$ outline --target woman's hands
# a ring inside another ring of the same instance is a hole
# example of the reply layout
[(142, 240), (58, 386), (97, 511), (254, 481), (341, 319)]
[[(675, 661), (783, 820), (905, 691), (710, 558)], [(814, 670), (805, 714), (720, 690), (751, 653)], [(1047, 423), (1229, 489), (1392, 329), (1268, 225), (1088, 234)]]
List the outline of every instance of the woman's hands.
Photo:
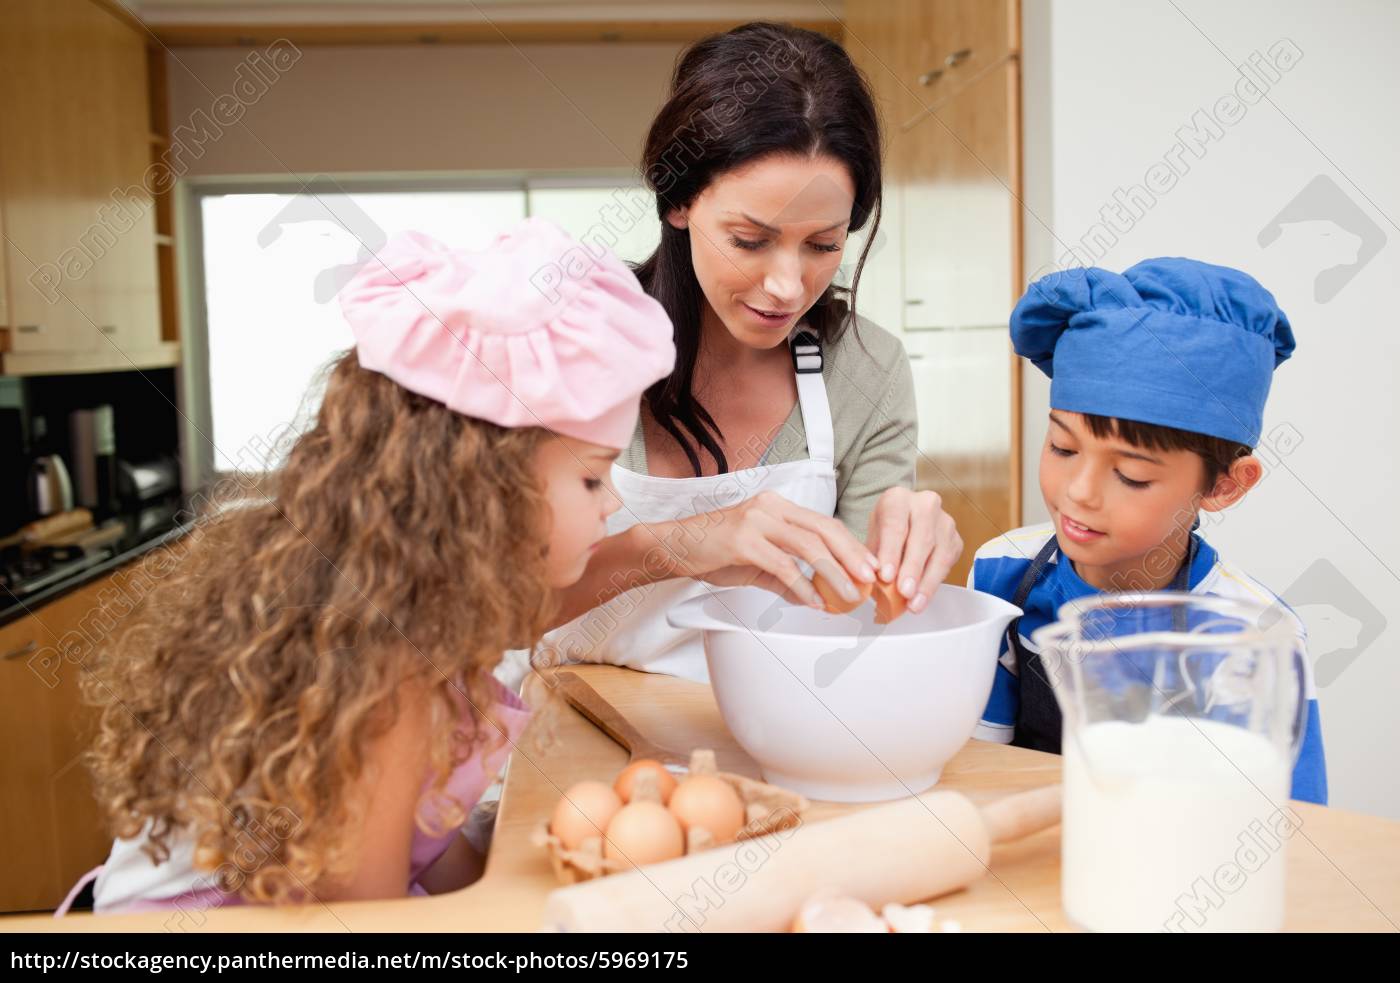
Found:
[(796, 505), (773, 492), (763, 492), (732, 507), (667, 522), (638, 524), (603, 541), (580, 582), (562, 593), (554, 625), (563, 624), (631, 588), (677, 577), (690, 577), (721, 586), (759, 586), (785, 597), (788, 601), (823, 609), (823, 600), (799, 564), (803, 560), (850, 601), (860, 597), (852, 581), (894, 583), (914, 612), (923, 609), (962, 552), (962, 542), (937, 493), (895, 487), (882, 494), (871, 517), (869, 546), (862, 545), (839, 520)]
[(915, 491), (902, 487), (893, 487), (884, 492), (878, 501), (871, 517), (868, 541), (869, 549), (877, 556), (880, 579), (895, 584), (899, 593), (909, 601), (909, 611), (916, 612), (922, 610), (962, 554), (963, 542), (950, 515), (943, 510), (941, 497), (933, 491)]
[(780, 594), (790, 601), (823, 608), (823, 600), (798, 564), (803, 560), (846, 598), (854, 601), (860, 597), (852, 578), (871, 584), (876, 576), (877, 557), (863, 545), (837, 520), (791, 503), (774, 492), (763, 492), (734, 506), (679, 521), (665, 538), (666, 547), (675, 564), (674, 575), (697, 578), (721, 586), (754, 585)]
[(674, 575), (692, 577), (722, 586), (749, 585), (764, 587), (796, 603), (822, 608), (822, 599), (799, 565), (803, 560), (850, 601), (860, 597), (852, 581), (873, 582), (875, 577), (895, 585), (914, 613), (922, 610), (962, 554), (963, 542), (938, 493), (895, 487), (882, 494), (871, 517), (868, 548), (861, 545), (840, 521), (794, 504), (773, 492), (763, 492), (733, 507), (679, 521), (666, 539), (666, 551), (675, 564)]

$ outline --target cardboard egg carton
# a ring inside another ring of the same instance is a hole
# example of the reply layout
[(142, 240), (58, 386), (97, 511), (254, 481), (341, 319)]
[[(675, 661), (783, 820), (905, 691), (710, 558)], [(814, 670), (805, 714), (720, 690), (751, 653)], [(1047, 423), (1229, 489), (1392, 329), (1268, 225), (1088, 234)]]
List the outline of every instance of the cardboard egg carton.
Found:
[[(738, 774), (719, 771), (714, 751), (706, 749), (697, 749), (692, 752), (687, 775), (712, 775), (725, 781), (735, 790), (744, 805), (746, 821), (736, 836), (740, 841), (795, 827), (810, 804), (806, 798), (794, 792)], [(557, 879), (563, 884), (571, 884), (630, 869), (630, 864), (603, 856), (602, 836), (589, 837), (575, 850), (565, 849), (559, 839), (550, 832), (547, 821), (538, 826), (532, 834), (532, 843), (547, 850)], [(686, 854), (696, 853), (720, 845), (708, 830), (693, 825), (686, 833)], [(638, 776), (631, 801), (661, 801), (660, 793), (653, 775), (643, 774)]]

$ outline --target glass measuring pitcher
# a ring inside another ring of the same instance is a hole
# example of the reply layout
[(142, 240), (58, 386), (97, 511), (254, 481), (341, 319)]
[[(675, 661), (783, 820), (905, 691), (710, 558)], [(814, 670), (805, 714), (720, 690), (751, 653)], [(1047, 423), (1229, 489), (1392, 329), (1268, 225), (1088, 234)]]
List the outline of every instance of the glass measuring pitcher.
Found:
[(1289, 806), (1290, 781), (1306, 722), (1304, 650), (1290, 620), (1269, 607), (1209, 596), (1166, 592), (1102, 595), (1070, 602), (1059, 610), (1059, 620), (1032, 635), (1063, 716), (1064, 813), (1062, 835), (1062, 897), (1067, 916), (1080, 928), (1097, 931), (1279, 931), (1284, 921), (1285, 844), (1300, 822)]

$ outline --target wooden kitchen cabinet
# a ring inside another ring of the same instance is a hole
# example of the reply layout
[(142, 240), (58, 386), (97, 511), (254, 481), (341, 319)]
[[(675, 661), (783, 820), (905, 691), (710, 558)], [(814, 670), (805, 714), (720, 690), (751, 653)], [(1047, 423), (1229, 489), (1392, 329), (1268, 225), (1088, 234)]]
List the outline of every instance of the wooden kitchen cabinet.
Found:
[[(903, 34), (908, 51), (906, 71), (910, 87), (917, 87), (918, 98), (913, 115), (901, 121), (908, 127), (922, 114), (930, 111), (978, 80), (985, 73), (1005, 63), (1013, 51), (1013, 28), (1016, 19), (1012, 0), (904, 0), (916, 9), (911, 17), (913, 29)], [(1006, 119), (1002, 112), (995, 116), (1004, 126)]]
[(1011, 138), (1005, 123), (1006, 109), (1016, 82), (1013, 66), (1003, 64), (982, 75), (933, 111), (918, 117), (901, 135), (898, 148), (902, 156), (904, 229), (905, 330), (957, 330), (1005, 326), (1016, 295), (1013, 279), (1015, 193), (1012, 188)]
[(901, 333), (912, 362), (920, 415), (916, 487), (937, 490), (958, 525), (967, 549), (948, 580), (963, 582), (976, 547), (1021, 523), (1020, 373), (1007, 338), (1009, 313), (1022, 289), (1021, 229), (1019, 14), (1015, 0), (847, 0), (844, 45), (870, 80), (884, 125), (886, 142), (883, 230), (892, 245), (869, 258), (863, 282), (877, 284), (881, 297), (876, 319), (887, 329)]
[(9, 350), (17, 355), (69, 351), (87, 340), (77, 308), (92, 308), (91, 283), (75, 283), (69, 293), (75, 303), (55, 302), (27, 282), (37, 269), (80, 240), (87, 186), (82, 114), (71, 111), (75, 91), (88, 86), (81, 51), (81, 29), (69, 4), (27, 0), (15, 0), (0, 7), (0, 33), (5, 71), (0, 76), (0, 190), (5, 220), (4, 274), (8, 286)]
[[(119, 189), (141, 189), (143, 178), (151, 163), (149, 91), (146, 42), (128, 26), (109, 16), (98, 23), (100, 77), (121, 80), (121, 84), (102, 87), (103, 99), (92, 136), (94, 143), (110, 149), (93, 187), (98, 207), (111, 207), (113, 192)], [(98, 333), (110, 335), (106, 339), (93, 335), (94, 349), (111, 358), (114, 345), (122, 351), (148, 352), (160, 349), (161, 327), (159, 306), (155, 208), (146, 198), (144, 215), (116, 240), (105, 259), (95, 268), (98, 294), (106, 298), (111, 312), (109, 323), (98, 323)]]
[(54, 910), (80, 876), (105, 860), (111, 844), (81, 756), (93, 737), (95, 712), (81, 703), (79, 684), (81, 667), (60, 657), (57, 643), (73, 630), (90, 639), (112, 639), (125, 621), (115, 611), (131, 612), (102, 604), (112, 600), (113, 576), (104, 577), (49, 604), (0, 629), (0, 732), (5, 740), (0, 760), (0, 839), (6, 860), (0, 878), (0, 912)]
[(888, 128), (904, 127), (992, 67), (1007, 60), (1015, 52), (1015, 12), (1012, 0), (854, 0), (845, 4), (845, 44), (855, 60), (870, 77), (885, 110)]
[(909, 27), (906, 11), (910, 0), (854, 0), (845, 4), (845, 14), (843, 44), (852, 60), (868, 78), (881, 116), (886, 138), (909, 116), (914, 96), (907, 91), (907, 49), (901, 36)]
[[(0, 367), (6, 375), (121, 370), (175, 364), (178, 352), (161, 334), (155, 215), (148, 199), (115, 218), (112, 197), (128, 188), (139, 188), (151, 158), (146, 36), (106, 5), (92, 0), (6, 0), (0, 7), (0, 208), (5, 234), (3, 258), (4, 304), (0, 306)], [(64, 271), (56, 285), (53, 272)]]

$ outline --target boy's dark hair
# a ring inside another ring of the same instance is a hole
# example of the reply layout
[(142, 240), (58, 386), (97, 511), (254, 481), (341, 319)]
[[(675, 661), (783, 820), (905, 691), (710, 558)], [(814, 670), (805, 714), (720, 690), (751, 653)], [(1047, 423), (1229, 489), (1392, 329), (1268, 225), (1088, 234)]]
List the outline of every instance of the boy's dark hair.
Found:
[(1188, 450), (1200, 456), (1205, 466), (1204, 491), (1209, 492), (1221, 475), (1227, 473), (1233, 461), (1252, 453), (1253, 449), (1247, 445), (1225, 439), (1170, 427), (1092, 414), (1082, 414), (1092, 434), (1099, 439), (1115, 437), (1141, 449), (1165, 451)]

